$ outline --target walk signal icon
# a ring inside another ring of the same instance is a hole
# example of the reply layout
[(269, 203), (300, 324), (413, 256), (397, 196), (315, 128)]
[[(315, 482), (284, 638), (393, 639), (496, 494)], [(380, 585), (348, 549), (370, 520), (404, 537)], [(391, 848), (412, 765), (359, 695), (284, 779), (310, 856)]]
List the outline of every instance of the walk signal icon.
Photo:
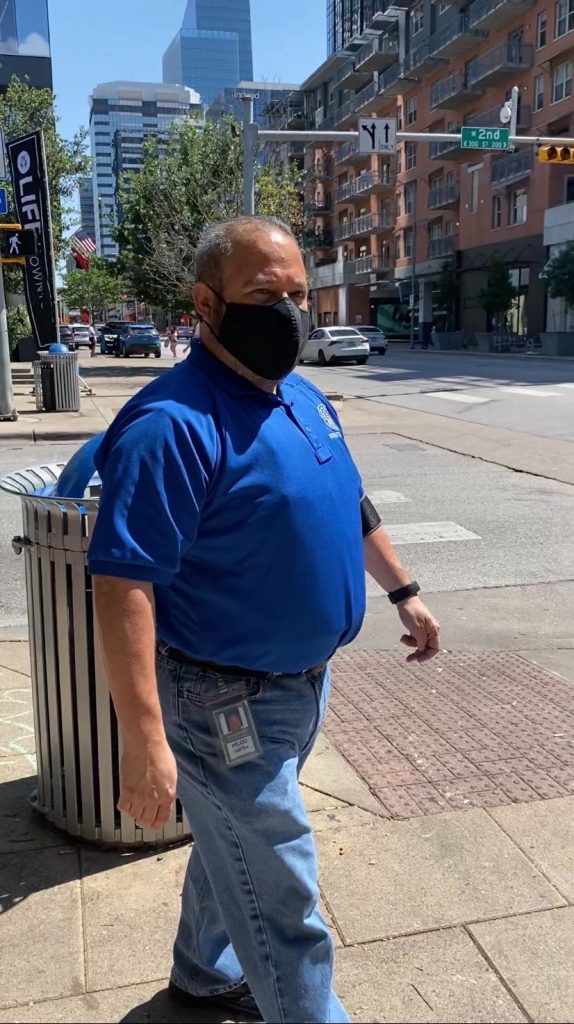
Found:
[[(4, 258), (19, 258), (32, 256), (36, 254), (37, 249), (36, 236), (34, 231), (29, 229), (13, 229), (13, 225), (0, 225), (0, 255)], [(1, 230), (1, 229), (6, 227), (10, 230)]]
[(574, 146), (566, 146), (546, 145), (539, 147), (537, 154), (538, 160), (542, 162), (557, 163), (569, 163), (574, 164)]

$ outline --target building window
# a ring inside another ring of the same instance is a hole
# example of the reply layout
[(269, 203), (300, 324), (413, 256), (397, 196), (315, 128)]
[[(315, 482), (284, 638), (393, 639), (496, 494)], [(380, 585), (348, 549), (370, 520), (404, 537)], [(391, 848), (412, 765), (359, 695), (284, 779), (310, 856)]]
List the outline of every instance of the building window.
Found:
[(547, 37), (547, 13), (545, 11), (538, 14), (536, 32), (536, 48), (539, 49), (546, 45)]
[(517, 189), (511, 193), (509, 213), (509, 223), (513, 225), (526, 223), (527, 217), (527, 193), (526, 189)]
[(468, 172), (470, 176), (469, 189), (469, 212), (474, 213), (478, 211), (479, 191), (479, 168), (475, 168)]
[(415, 168), (416, 164), (416, 142), (406, 142), (406, 171), (411, 170)]
[(420, 33), (423, 29), (424, 23), (424, 5), (422, 2), (416, 4), (411, 11), (411, 37), (413, 37)]
[(572, 82), (574, 62), (570, 61), (566, 61), (555, 68), (553, 74), (552, 102), (556, 103), (572, 95)]
[(406, 106), (406, 124), (408, 125), (412, 124), (416, 121), (417, 115), (417, 98), (418, 97), (414, 96), (407, 101)]
[(405, 209), (405, 214), (410, 215), (414, 214), (415, 202), (415, 183), (410, 183), (405, 185), (404, 191)]
[(435, 240), (442, 237), (442, 221), (433, 221), (429, 226), (429, 240)]
[(396, 156), (396, 170), (397, 174), (402, 173), (402, 150), (398, 148)]
[(492, 196), (491, 227), (494, 231), (502, 226), (502, 200), (500, 195), (496, 194)]
[(574, 0), (557, 0), (555, 7), (555, 37), (557, 38), (574, 29)]
[(413, 254), (413, 228), (409, 228), (404, 231), (403, 235), (404, 247), (404, 258), (408, 259), (412, 258)]
[(537, 75), (534, 80), (534, 111), (538, 111), (543, 108), (544, 100), (544, 75)]

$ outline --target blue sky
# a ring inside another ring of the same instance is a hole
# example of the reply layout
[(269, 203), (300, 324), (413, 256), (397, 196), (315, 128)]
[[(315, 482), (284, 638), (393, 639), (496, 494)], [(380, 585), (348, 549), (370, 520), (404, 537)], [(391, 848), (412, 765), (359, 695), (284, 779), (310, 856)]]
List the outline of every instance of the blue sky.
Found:
[[(73, 0), (50, 0), (50, 23), (54, 82), (61, 133), (69, 137), (81, 125), (88, 126), (88, 97), (94, 85), (109, 80), (161, 81), (161, 57), (180, 24), (186, 0), (100, 0), (84, 3)], [(255, 78), (300, 83), (326, 56), (326, 31), (325, 0), (284, 0), (279, 5), (266, 0), (251, 0)]]

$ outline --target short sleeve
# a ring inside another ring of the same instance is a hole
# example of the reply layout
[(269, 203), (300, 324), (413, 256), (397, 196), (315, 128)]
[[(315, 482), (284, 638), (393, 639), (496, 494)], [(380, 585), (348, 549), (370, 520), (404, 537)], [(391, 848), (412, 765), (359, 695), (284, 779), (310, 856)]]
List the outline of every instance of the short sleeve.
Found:
[(182, 554), (194, 542), (214, 463), (213, 438), (161, 409), (147, 408), (125, 426), (113, 424), (95, 461), (102, 480), (102, 490), (98, 514), (89, 550), (88, 565), (92, 575), (109, 575), (168, 585), (179, 571)]

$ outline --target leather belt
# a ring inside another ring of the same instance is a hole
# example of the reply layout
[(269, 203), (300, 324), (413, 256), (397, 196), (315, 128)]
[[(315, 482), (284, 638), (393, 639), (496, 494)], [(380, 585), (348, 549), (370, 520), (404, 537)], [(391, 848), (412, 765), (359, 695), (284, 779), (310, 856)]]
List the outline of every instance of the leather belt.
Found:
[(327, 664), (326, 660), (300, 673), (287, 673), (269, 672), (261, 670), (248, 669), (237, 666), (221, 665), (210, 661), (197, 659), (179, 649), (159, 640), (156, 646), (157, 651), (162, 655), (182, 665), (188, 665), (196, 668), (214, 672), (221, 675), (228, 675), (261, 679), (282, 675), (290, 675), (294, 676), (311, 672), (317, 673), (323, 670)]

